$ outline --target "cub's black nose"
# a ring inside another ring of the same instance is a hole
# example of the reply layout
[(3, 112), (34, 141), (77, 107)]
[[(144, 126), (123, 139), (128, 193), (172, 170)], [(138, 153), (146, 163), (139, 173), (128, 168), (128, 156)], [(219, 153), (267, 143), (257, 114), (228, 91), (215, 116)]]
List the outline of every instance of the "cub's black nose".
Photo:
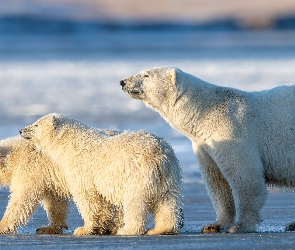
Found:
[(125, 82), (122, 80), (121, 79), (120, 84), (123, 88), (125, 86)]

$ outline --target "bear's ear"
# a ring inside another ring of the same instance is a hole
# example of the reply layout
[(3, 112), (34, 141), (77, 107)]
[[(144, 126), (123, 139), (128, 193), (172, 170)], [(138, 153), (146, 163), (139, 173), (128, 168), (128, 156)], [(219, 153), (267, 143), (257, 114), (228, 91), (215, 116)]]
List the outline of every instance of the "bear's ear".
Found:
[(52, 117), (52, 122), (54, 129), (57, 129), (59, 126), (59, 120), (60, 120), (58, 116), (54, 115)]
[(177, 81), (177, 70), (176, 68), (172, 68), (169, 72), (169, 75), (170, 81), (172, 85), (176, 85)]

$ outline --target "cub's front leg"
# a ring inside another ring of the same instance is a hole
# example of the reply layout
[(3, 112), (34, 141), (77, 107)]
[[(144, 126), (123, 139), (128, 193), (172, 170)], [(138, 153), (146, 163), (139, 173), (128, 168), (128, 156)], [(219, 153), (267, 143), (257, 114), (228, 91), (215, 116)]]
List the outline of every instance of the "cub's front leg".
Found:
[(98, 193), (94, 191), (92, 196), (88, 195), (82, 191), (80, 194), (78, 190), (73, 197), (77, 205), (82, 217), (84, 221), (84, 226), (78, 228), (74, 231), (74, 235), (80, 236), (84, 235), (103, 234), (113, 234), (118, 230), (115, 224), (115, 220), (117, 211), (115, 206), (109, 202), (103, 197)]
[(19, 227), (27, 223), (27, 222), (33, 213), (36, 209), (39, 201), (39, 197), (35, 197), (36, 193), (25, 188), (22, 187), (16, 190), (11, 193), (7, 208), (0, 223), (0, 234), (7, 234), (12, 232), (16, 232)]
[(67, 222), (66, 222), (69, 211), (69, 199), (65, 197), (60, 196), (56, 193), (51, 193), (44, 197), (43, 202), (44, 207), (49, 221), (49, 225), (38, 228), (36, 231), (37, 234), (59, 234), (63, 233), (63, 229), (68, 229), (68, 227)]

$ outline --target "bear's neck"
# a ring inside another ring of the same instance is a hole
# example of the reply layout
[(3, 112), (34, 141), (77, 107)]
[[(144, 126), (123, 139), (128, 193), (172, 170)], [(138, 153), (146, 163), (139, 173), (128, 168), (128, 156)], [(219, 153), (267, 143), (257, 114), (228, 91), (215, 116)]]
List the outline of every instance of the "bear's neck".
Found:
[(63, 148), (66, 147), (71, 146), (72, 144), (72, 134), (70, 129), (65, 129), (63, 128), (58, 131), (59, 132), (52, 131), (52, 133), (48, 133), (40, 142), (41, 150), (44, 151), (44, 150), (49, 152), (55, 156), (59, 155), (59, 152), (62, 152)]
[[(169, 122), (171, 126), (178, 130), (192, 141), (199, 142), (203, 134), (206, 133), (209, 128), (206, 128), (207, 120), (208, 115), (214, 111), (224, 100), (224, 97), (221, 90), (223, 88), (209, 83), (204, 82), (197, 78), (194, 79), (188, 79), (187, 86), (180, 94), (171, 108), (170, 113), (166, 115), (165, 119)], [(208, 131), (209, 134), (213, 131)]]

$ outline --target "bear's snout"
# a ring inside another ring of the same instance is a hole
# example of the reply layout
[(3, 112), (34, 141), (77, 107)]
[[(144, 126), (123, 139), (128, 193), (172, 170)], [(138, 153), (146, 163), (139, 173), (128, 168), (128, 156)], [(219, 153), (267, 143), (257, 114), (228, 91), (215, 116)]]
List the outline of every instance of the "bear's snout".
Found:
[(25, 128), (20, 130), (19, 131), (20, 135), (25, 139), (31, 139), (30, 135), (26, 132), (28, 132)]
[(120, 84), (123, 88), (125, 85), (125, 84), (124, 80), (122, 80), (121, 79)]

